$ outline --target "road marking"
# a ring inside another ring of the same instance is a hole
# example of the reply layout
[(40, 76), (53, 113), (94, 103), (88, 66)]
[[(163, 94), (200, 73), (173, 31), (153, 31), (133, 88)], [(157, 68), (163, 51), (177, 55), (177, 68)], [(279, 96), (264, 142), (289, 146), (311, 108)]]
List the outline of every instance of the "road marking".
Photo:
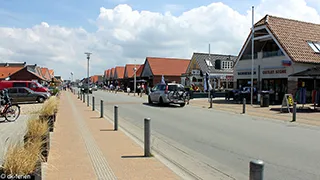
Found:
[(72, 101), (70, 95), (68, 92), (67, 97), (70, 104), (71, 104), (73, 113), (76, 118), (75, 120), (81, 133), (83, 139), (85, 143), (87, 151), (91, 160), (92, 164), (98, 179), (101, 180), (115, 180), (117, 179), (108, 163), (89, 130), (82, 116), (78, 115), (80, 114), (78, 110), (76, 108), (73, 99)]

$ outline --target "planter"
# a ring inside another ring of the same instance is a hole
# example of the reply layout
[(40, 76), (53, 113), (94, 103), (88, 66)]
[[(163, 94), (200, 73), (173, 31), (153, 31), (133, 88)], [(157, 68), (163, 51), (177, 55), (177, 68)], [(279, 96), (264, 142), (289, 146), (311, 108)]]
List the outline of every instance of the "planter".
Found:
[[(42, 139), (44, 143), (43, 142), (41, 150), (41, 154), (44, 158), (44, 161), (47, 162), (49, 154), (50, 148), (50, 133), (48, 130), (47, 134), (42, 137)], [(32, 142), (33, 137), (32, 137), (25, 135), (24, 138), (24, 146), (26, 146), (28, 141), (31, 141)]]
[(54, 128), (55, 114), (53, 115), (49, 115), (51, 116), (45, 115), (40, 115), (39, 118), (40, 120), (44, 120), (48, 122), (49, 130), (51, 132), (53, 132)]
[(24, 175), (9, 174), (5, 174), (3, 170), (3, 169), (0, 168), (0, 179), (3, 180), (11, 180), (15, 179), (14, 180), (20, 179), (37, 180), (42, 180), (42, 172), (41, 163), (42, 162), (38, 161), (36, 168), (34, 172), (35, 173)]

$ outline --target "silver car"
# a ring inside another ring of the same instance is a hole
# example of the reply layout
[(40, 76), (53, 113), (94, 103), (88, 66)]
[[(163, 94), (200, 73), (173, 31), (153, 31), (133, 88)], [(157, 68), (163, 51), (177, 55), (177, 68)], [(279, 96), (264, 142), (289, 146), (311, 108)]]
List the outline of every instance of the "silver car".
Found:
[(185, 106), (186, 102), (186, 93), (183, 85), (175, 83), (169, 83), (167, 84), (158, 84), (153, 87), (148, 97), (148, 103), (151, 104), (154, 102), (161, 104), (178, 104), (182, 107)]

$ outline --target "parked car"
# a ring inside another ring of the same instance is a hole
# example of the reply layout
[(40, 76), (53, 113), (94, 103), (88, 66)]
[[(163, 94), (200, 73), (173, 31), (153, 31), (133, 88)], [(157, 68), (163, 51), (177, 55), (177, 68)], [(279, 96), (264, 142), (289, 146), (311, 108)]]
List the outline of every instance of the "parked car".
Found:
[(92, 91), (97, 91), (98, 89), (97, 85), (94, 85), (90, 88), (92, 88)]
[(80, 88), (80, 92), (83, 93), (88, 93), (92, 94), (92, 89), (90, 86), (88, 90), (88, 86), (81, 86)]
[(49, 92), (49, 89), (43, 86), (37, 82), (33, 81), (0, 81), (0, 90), (1, 90), (14, 87), (25, 87), (30, 89), (36, 92), (45, 92), (45, 93)]
[(37, 102), (42, 103), (51, 96), (45, 93), (40, 92), (36, 92), (28, 88), (24, 87), (15, 87), (11, 88), (7, 88), (9, 96), (12, 98), (12, 101), (17, 103), (17, 102), (21, 103), (22, 102)]
[(166, 84), (158, 84), (154, 86), (151, 90), (150, 94), (148, 96), (148, 103), (150, 104), (154, 102), (161, 104), (178, 104), (182, 107), (185, 106), (186, 103), (187, 93), (185, 90), (183, 85), (175, 83), (170, 83)]

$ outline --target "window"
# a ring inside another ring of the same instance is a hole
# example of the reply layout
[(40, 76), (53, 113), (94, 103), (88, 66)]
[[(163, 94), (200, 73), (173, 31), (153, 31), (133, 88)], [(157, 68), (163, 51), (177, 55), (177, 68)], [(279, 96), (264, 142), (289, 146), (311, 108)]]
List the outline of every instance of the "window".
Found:
[(212, 67), (213, 66), (211, 61), (210, 60), (206, 60), (206, 62), (207, 66)]
[(27, 90), (23, 88), (19, 88), (18, 92), (19, 90), (19, 93), (28, 93), (28, 91)]
[(26, 83), (24, 82), (14, 82), (13, 85), (13, 87), (26, 87)]
[(312, 42), (308, 42), (308, 45), (312, 48), (314, 52), (319, 53), (320, 53), (320, 44), (318, 43)]
[(8, 89), (8, 93), (10, 94), (14, 94), (17, 93), (17, 89), (15, 88), (10, 88), (12, 89)]
[(28, 86), (30, 89), (34, 89), (37, 88), (36, 84), (32, 83), (29, 83)]
[(317, 47), (317, 48), (320, 52), (320, 43), (318, 42), (313, 44)]
[(233, 62), (231, 61), (223, 61), (222, 64), (222, 68), (225, 69), (232, 69), (233, 66)]

